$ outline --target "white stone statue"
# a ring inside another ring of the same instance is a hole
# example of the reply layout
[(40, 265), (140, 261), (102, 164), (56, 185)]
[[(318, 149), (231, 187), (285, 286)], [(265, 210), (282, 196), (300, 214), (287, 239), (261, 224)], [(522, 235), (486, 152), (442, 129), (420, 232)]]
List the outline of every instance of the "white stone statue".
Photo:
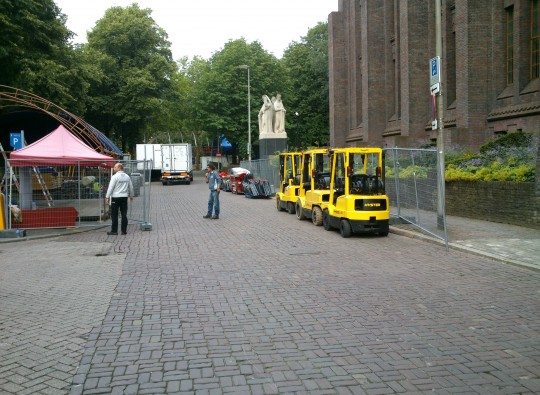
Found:
[(286, 111), (283, 105), (280, 93), (277, 97), (272, 100), (274, 108), (274, 124), (273, 129), (275, 133), (281, 133), (285, 132), (285, 115)]
[(274, 109), (273, 104), (270, 99), (267, 95), (262, 95), (263, 103), (258, 115), (259, 123), (259, 133), (263, 134), (274, 133), (273, 123), (274, 113)]

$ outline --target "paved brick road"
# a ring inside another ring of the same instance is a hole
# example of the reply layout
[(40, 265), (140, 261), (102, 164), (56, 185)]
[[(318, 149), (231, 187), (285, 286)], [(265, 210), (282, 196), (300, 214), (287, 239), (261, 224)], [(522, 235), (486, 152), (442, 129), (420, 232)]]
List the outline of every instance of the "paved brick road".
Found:
[[(1, 245), (0, 392), (57, 394), (381, 394), (404, 393), (457, 394), (540, 394), (540, 272), (497, 262), (391, 233), (387, 238), (358, 236), (347, 239), (275, 209), (274, 200), (257, 200), (222, 192), (221, 220), (204, 220), (208, 190), (200, 178), (189, 186), (152, 185), (152, 231), (144, 233), (131, 224), (127, 236), (106, 236), (106, 229), (51, 239)], [(34, 263), (16, 264), (21, 248), (37, 248), (39, 271)], [(27, 361), (48, 356), (50, 361), (41, 369)], [(79, 317), (77, 330), (57, 330), (74, 326), (72, 317)], [(66, 352), (48, 353), (53, 343)], [(25, 312), (33, 303), (47, 307)], [(25, 348), (35, 350), (31, 357), (24, 355)], [(16, 317), (19, 310), (28, 320)]]

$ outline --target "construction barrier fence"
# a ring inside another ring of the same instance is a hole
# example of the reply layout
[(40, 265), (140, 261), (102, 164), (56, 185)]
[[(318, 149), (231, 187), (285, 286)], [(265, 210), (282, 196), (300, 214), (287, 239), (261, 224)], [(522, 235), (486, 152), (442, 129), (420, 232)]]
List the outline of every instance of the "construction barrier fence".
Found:
[(240, 161), (240, 167), (244, 168), (250, 171), (254, 179), (258, 180), (267, 181), (268, 185), (265, 185), (265, 190), (268, 195), (275, 195), (275, 185), (279, 185), (279, 174), (278, 161), (274, 159), (271, 158), (267, 159), (263, 159), (247, 161)]
[(398, 222), (410, 224), (433, 236), (442, 240), (448, 245), (445, 208), (444, 207), (444, 176), (439, 175), (438, 153), (436, 149), (388, 148), (384, 150), (385, 156), (385, 189), (391, 203), (391, 214)]
[[(23, 229), (69, 227), (104, 226), (110, 224), (109, 208), (105, 203), (105, 195), (112, 172), (110, 167), (104, 167), (97, 163), (93, 165), (79, 163), (70, 165), (44, 165), (36, 166), (31, 163), (16, 167), (10, 167), (9, 161), (5, 160), (4, 172), (1, 185), (3, 214), (0, 218), (0, 229)], [(400, 222), (410, 224), (430, 234), (447, 242), (446, 225), (446, 218), (443, 204), (441, 212), (439, 192), (444, 190), (444, 179), (438, 176), (437, 151), (433, 149), (386, 148), (385, 153), (385, 173), (386, 191), (391, 203), (391, 215)], [(138, 223), (147, 228), (150, 223), (151, 161), (123, 160), (124, 170), (131, 177), (135, 191), (135, 198), (133, 204), (129, 204), (128, 215), (130, 223)], [(270, 158), (250, 161), (242, 161), (239, 166), (250, 171), (255, 179), (264, 181), (264, 195), (275, 195), (275, 187), (279, 182), (278, 162)]]
[[(408, 224), (443, 241), (448, 247), (448, 241), (445, 210), (444, 205), (444, 178), (438, 174), (438, 155), (436, 149), (420, 149), (398, 148), (384, 148), (385, 178), (385, 191), (389, 198), (392, 219), (395, 224)], [(275, 195), (275, 186), (279, 184), (279, 174), (278, 161), (272, 158), (240, 162), (240, 166), (250, 171), (255, 179), (268, 180), (273, 195)]]
[[(17, 167), (10, 167), (9, 160), (5, 160), (1, 186), (3, 198), (2, 215), (4, 222), (0, 227), (8, 229), (62, 228), (69, 227), (96, 227), (110, 225), (110, 213), (109, 206), (105, 204), (105, 195), (113, 172), (111, 168), (99, 163), (83, 162), (73, 162), (69, 165), (56, 165), (43, 163), (39, 165), (18, 160)], [(131, 223), (149, 224), (151, 181), (150, 183), (151, 161), (119, 160), (124, 166), (124, 170), (131, 178), (134, 188), (135, 199), (128, 206), (128, 218)]]

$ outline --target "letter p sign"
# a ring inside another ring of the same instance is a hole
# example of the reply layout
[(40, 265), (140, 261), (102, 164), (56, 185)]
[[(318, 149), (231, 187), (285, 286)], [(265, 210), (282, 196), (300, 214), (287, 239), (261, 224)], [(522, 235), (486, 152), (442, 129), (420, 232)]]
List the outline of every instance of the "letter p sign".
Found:
[(22, 142), (22, 138), (21, 133), (10, 133), (10, 145), (15, 149), (21, 149), (23, 146)]

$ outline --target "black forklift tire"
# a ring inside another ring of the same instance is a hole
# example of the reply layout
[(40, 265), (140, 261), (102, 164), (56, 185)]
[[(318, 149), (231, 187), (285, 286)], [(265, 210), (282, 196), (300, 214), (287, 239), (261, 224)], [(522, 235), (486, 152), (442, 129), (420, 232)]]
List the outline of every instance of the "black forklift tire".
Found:
[(332, 226), (330, 225), (330, 221), (329, 214), (328, 210), (324, 210), (323, 213), (323, 221), (322, 219), (324, 229), (328, 231), (332, 230)]
[(280, 196), (276, 196), (276, 208), (278, 211), (282, 211), (281, 202), (280, 198), (278, 197)]
[(295, 214), (295, 206), (292, 202), (288, 202), (287, 205), (287, 210), (289, 214)]
[(346, 219), (341, 219), (340, 224), (340, 233), (343, 238), (349, 238), (352, 234), (352, 230), (350, 222)]
[(295, 210), (297, 219), (301, 220), (305, 219), (305, 215), (304, 215), (302, 207), (300, 203), (300, 200), (298, 200), (295, 205)]
[(162, 183), (164, 186), (168, 184), (166, 183), (168, 182), (164, 181)]
[(312, 210), (312, 223), (316, 226), (321, 226), (323, 223), (323, 214), (321, 208), (317, 206), (314, 206)]

